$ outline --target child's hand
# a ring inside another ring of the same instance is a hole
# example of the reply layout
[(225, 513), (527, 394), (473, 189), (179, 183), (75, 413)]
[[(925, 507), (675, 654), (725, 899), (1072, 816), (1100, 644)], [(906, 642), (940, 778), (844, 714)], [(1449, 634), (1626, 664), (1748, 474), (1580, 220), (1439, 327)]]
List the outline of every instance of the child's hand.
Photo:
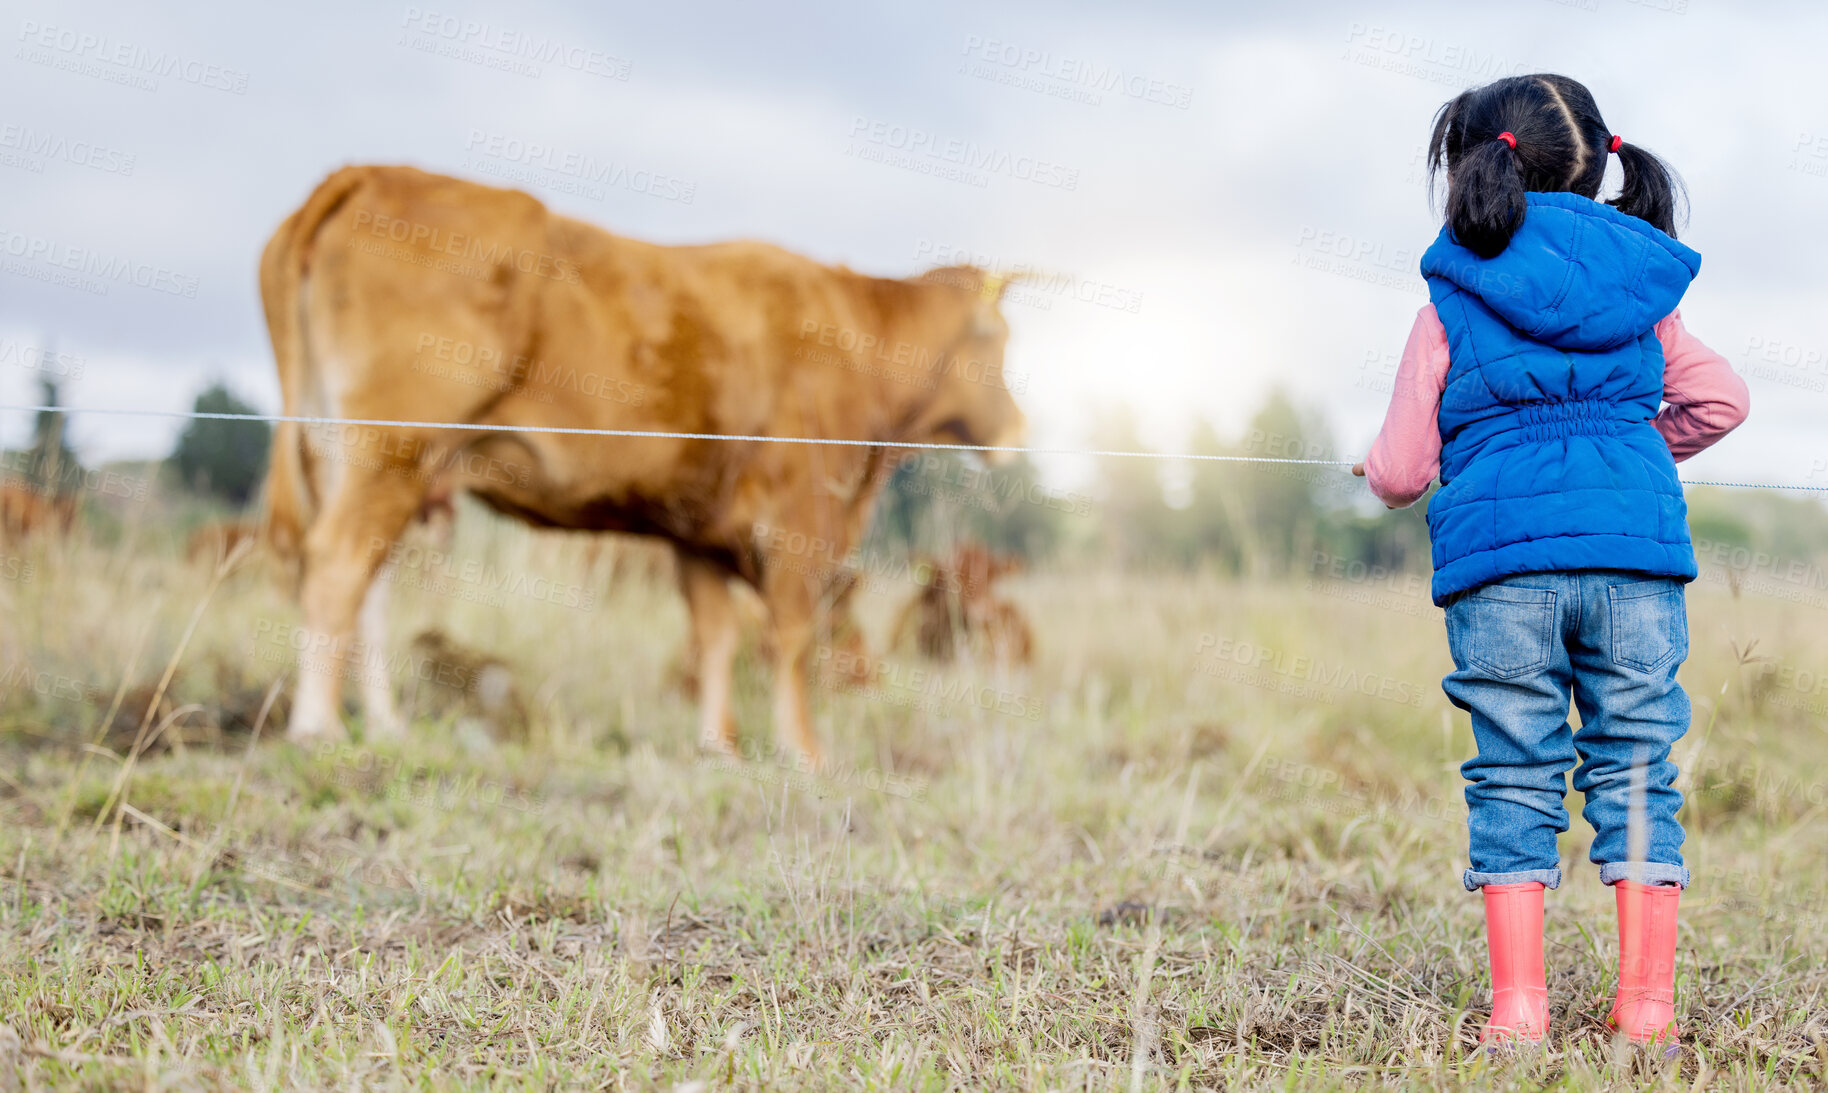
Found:
[[(1352, 466), (1351, 471), (1353, 475), (1361, 478), (1366, 476), (1365, 465), (1362, 461)], [(1394, 510), (1398, 507), (1387, 503), (1385, 507), (1389, 510)]]

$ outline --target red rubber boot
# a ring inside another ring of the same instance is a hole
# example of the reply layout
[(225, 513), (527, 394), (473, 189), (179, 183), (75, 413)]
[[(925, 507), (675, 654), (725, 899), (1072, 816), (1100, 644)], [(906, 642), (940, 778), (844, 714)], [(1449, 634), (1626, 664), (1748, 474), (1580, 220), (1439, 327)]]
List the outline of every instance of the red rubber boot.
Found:
[(1548, 1009), (1544, 967), (1543, 929), (1545, 885), (1538, 882), (1483, 885), (1493, 992), (1492, 1016), (1480, 1035), (1482, 1043), (1539, 1042), (1545, 1038), (1548, 1025)]
[(1607, 1023), (1636, 1042), (1679, 1044), (1679, 1031), (1674, 1020), (1673, 992), (1678, 911), (1681, 888), (1675, 885), (1647, 885), (1621, 880), (1615, 884), (1620, 940), (1619, 989)]

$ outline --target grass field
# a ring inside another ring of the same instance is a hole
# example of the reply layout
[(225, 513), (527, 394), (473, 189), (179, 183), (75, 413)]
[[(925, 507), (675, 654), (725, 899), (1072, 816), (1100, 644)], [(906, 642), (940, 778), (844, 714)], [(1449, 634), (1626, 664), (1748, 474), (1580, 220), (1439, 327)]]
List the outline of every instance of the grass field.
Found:
[[(1614, 1045), (1603, 1026), (1615, 962), (1614, 914), (1578, 821), (1562, 847), (1571, 878), (1548, 903), (1554, 1036), (1546, 1052), (1491, 1059), (1474, 1050), (1486, 996), (1480, 903), (1459, 886), (1465, 838), (1458, 772), (1471, 732), (1437, 688), (1448, 661), (1438, 613), (1410, 580), (1251, 585), (1165, 576), (1037, 572), (1010, 586), (1037, 629), (1037, 663), (1021, 673), (887, 657), (869, 685), (824, 691), (817, 707), (829, 768), (803, 772), (769, 750), (761, 660), (746, 654), (738, 690), (750, 754), (737, 762), (698, 754), (693, 707), (672, 679), (685, 617), (668, 581), (584, 571), (567, 547), (465, 518), (454, 550), (507, 574), (554, 573), (588, 593), (573, 606), (480, 579), (396, 581), (397, 641), (433, 624), (509, 663), (531, 715), (525, 738), (494, 744), (473, 725), (421, 716), (403, 747), (298, 750), (254, 722), (299, 616), (280, 588), (257, 571), (232, 574), (218, 587), (156, 536), (15, 550), (0, 590), (0, 1089), (437, 1089), (1769, 1088), (1828, 1084), (1828, 840), (1825, 836), (1827, 618), (1818, 591), (1692, 586), (1690, 688), (1697, 726), (1680, 746), (1694, 886), (1684, 898), (1677, 1003), (1689, 1047), (1670, 1061)], [(891, 580), (867, 590), (861, 614), (876, 647), (908, 588)], [(166, 667), (176, 665), (155, 745), (126, 759)]]

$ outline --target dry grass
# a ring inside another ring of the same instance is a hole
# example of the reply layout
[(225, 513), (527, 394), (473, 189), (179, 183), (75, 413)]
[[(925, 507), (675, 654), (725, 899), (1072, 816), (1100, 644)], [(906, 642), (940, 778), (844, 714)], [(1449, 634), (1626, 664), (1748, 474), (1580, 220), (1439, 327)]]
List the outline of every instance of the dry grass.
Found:
[[(295, 609), (258, 574), (233, 575), (209, 603), (156, 721), (170, 726), (123, 779), (125, 751), (150, 697), (208, 583), (160, 542), (34, 550), (32, 580), (0, 582), (0, 747), (0, 1088), (836, 1088), (1760, 1088), (1828, 1082), (1823, 702), (1784, 668), (1822, 669), (1823, 609), (1695, 586), (1688, 683), (1702, 724), (1677, 751), (1693, 778), (1678, 1001), (1690, 1049), (1666, 1062), (1615, 1045), (1601, 1026), (1611, 986), (1613, 913), (1576, 829), (1563, 843), (1571, 878), (1549, 904), (1555, 1038), (1545, 1053), (1493, 1059), (1473, 1051), (1485, 996), (1479, 904), (1458, 885), (1465, 839), (1458, 773), (1471, 733), (1437, 690), (1447, 660), (1437, 612), (1398, 590), (1244, 586), (1186, 579), (1040, 574), (1010, 585), (1037, 625), (1038, 662), (1020, 676), (965, 666), (916, 681), (914, 661), (893, 660), (874, 689), (826, 695), (818, 715), (835, 767), (814, 778), (757, 752), (741, 764), (696, 755), (691, 707), (669, 682), (683, 611), (665, 582), (606, 582), (529, 533), (467, 522), (455, 552), (509, 573), (556, 573), (602, 598), (585, 611), (511, 593), (503, 609), (399, 582), (397, 646), (434, 624), (513, 664), (534, 713), (527, 741), (492, 745), (472, 727), (420, 719), (406, 747), (305, 752), (246, 731), (281, 663), (272, 651)], [(752, 728), (768, 709), (759, 664), (746, 657), (739, 711)], [(876, 640), (905, 590), (888, 585), (865, 596), (865, 626)], [(972, 699), (937, 703), (925, 689), (965, 680)]]

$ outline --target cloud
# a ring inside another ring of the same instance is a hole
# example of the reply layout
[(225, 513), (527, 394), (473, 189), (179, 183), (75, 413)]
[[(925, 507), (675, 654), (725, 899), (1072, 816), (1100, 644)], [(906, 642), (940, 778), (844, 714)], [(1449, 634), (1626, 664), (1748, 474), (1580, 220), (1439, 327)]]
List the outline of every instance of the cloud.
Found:
[[(1506, 5), (1057, 4), (874, 6), (641, 5), (614, 13), (584, 4), (365, 5), (349, 1), (294, 12), (214, 5), (28, 5), (0, 29), (17, 55), (0, 76), (0, 152), (9, 132), (131, 156), (130, 172), (60, 156), (0, 159), (0, 228), (195, 283), (191, 295), (108, 281), (104, 293), (0, 271), (0, 339), (53, 340), (95, 363), (66, 393), (76, 404), (181, 407), (214, 375), (277, 405), (252, 271), (265, 237), (325, 173), (348, 161), (400, 162), (528, 187), (559, 210), (633, 237), (676, 243), (751, 236), (868, 271), (901, 276), (956, 254), (1049, 273), (1048, 286), (1011, 305), (1011, 364), (1033, 376), (1027, 399), (1041, 442), (1079, 442), (1089, 399), (1133, 401), (1149, 436), (1173, 447), (1200, 416), (1234, 429), (1272, 384), (1322, 404), (1347, 450), (1367, 444), (1383, 413), (1383, 395), (1362, 382), (1365, 361), (1399, 349), (1421, 298), (1413, 261), (1436, 230), (1416, 169), (1433, 111), (1462, 85), (1518, 70), (1555, 69), (1586, 79), (1619, 131), (1669, 157), (1688, 181), (1695, 215), (1683, 234), (1707, 259), (1685, 309), (1691, 326), (1738, 363), (1749, 340), (1828, 348), (1828, 321), (1813, 304), (1828, 288), (1828, 142), (1828, 80), (1816, 54), (1828, 17), (1804, 3), (1742, 8), (1693, 0), (1522, 0)], [(1828, 395), (1754, 375), (1758, 417), (1707, 462), (1716, 474), (1782, 476), (1824, 455), (1811, 428)], [(88, 453), (160, 454), (174, 427), (78, 419), (74, 434)], [(955, 182), (935, 170), (946, 147), (968, 146), (1004, 165)], [(588, 187), (548, 167), (554, 156), (622, 168), (618, 183)], [(565, 58), (530, 66), (515, 42), (557, 43)], [(30, 394), (30, 370), (0, 368), (0, 396)], [(73, 52), (43, 38), (47, 25), (102, 41)], [(179, 65), (140, 88), (135, 63), (170, 56)], [(21, 436), (26, 422), (0, 422), (0, 440)]]

